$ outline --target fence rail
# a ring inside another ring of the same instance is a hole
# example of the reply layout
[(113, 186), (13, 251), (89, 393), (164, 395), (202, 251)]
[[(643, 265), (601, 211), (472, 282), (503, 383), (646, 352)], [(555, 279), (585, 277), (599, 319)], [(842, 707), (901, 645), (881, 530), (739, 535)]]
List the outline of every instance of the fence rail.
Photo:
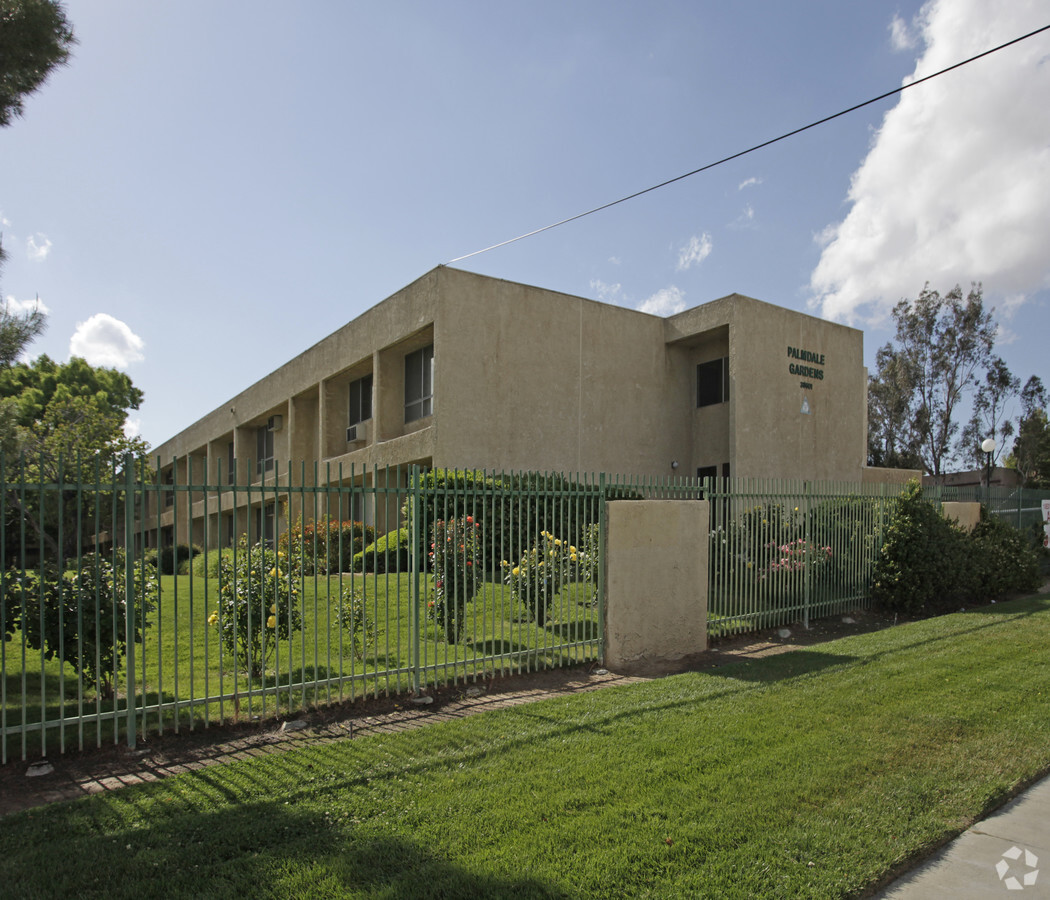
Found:
[[(142, 463), (87, 479), (32, 480), (32, 468), (7, 466), (0, 501), (0, 631), (0, 755), (3, 759), (138, 739), (150, 733), (262, 718), (319, 705), (600, 659), (603, 621), (603, 499), (629, 490), (615, 480), (530, 473), (424, 472), (419, 469), (269, 471), (254, 485), (231, 484), (220, 472), (210, 480), (188, 460), (171, 467), (176, 476), (159, 482)], [(177, 549), (181, 534), (209, 550), (184, 561)]]
[[(130, 744), (150, 733), (262, 718), (316, 706), (601, 659), (603, 654), (606, 501), (620, 499), (710, 500), (712, 523), (709, 548), (709, 631), (714, 636), (777, 626), (868, 606), (872, 570), (901, 486), (728, 479), (697, 481), (552, 474), (424, 471), (416, 467), (372, 469), (240, 465), (235, 470), (260, 474), (254, 485), (190, 458), (151, 468), (141, 461), (107, 473), (80, 463), (46, 477), (25, 459), (16, 465), (0, 460), (0, 760), (126, 740)], [(1037, 520), (1043, 492), (926, 488), (930, 502), (979, 499), (1020, 529)], [(193, 559), (184, 544), (204, 548)]]

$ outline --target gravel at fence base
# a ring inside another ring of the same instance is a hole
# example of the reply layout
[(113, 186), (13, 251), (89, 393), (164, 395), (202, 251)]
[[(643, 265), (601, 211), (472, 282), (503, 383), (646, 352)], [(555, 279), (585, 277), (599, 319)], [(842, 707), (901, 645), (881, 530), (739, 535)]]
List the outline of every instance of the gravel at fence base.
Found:
[[(411, 696), (381, 697), (312, 710), (261, 723), (221, 726), (146, 737), (134, 751), (123, 744), (47, 757), (54, 772), (29, 778), (28, 771), (40, 760), (16, 761), (0, 768), (0, 816), (50, 803), (148, 782), (226, 762), (251, 758), (302, 746), (396, 732), (547, 698), (648, 680), (651, 676), (640, 674), (627, 675), (609, 672), (595, 664), (542, 671), (445, 687), (427, 692), (434, 702), (428, 705), (413, 704)], [(779, 628), (721, 640), (688, 661), (689, 670), (707, 670), (739, 660), (784, 652), (851, 634), (871, 631), (893, 624), (893, 619), (867, 610), (813, 622), (809, 631), (798, 625), (789, 627), (787, 636)]]

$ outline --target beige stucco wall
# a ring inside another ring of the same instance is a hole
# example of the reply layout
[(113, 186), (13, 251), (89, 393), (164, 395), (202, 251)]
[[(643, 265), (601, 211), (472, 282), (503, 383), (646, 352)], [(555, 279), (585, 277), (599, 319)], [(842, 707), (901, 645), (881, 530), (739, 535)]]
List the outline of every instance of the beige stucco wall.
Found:
[(672, 475), (671, 461), (689, 453), (688, 384), (663, 343), (663, 321), (659, 317), (529, 286), (494, 280), (454, 270), (443, 270), (441, 312), (435, 323), (436, 440), (434, 464), (444, 466)]
[(606, 574), (605, 665), (614, 670), (658, 670), (676, 667), (707, 648), (707, 585), (709, 508), (707, 501), (621, 501), (607, 504)]
[(977, 502), (943, 502), (941, 508), (942, 514), (945, 518), (954, 523), (967, 532), (972, 531), (980, 521), (981, 504)]
[[(207, 471), (216, 473), (232, 435), (238, 460), (256, 459), (256, 429), (271, 416), (280, 415), (284, 426), (274, 436), (274, 451), (282, 474), (319, 471), (366, 473), (390, 465), (593, 472), (659, 477), (693, 477), (700, 466), (731, 464), (730, 475), (860, 481), (865, 454), (863, 349), (861, 332), (735, 294), (667, 319), (575, 296), (441, 267), (410, 284), (216, 408), (155, 450), (164, 462), (191, 454), (208, 460)], [(404, 423), (404, 360), (407, 352), (434, 344), (434, 414), (414, 422)], [(348, 385), (371, 372), (374, 382), (373, 416), (364, 443), (345, 442)], [(697, 363), (727, 355), (730, 359), (730, 402), (700, 409), (696, 406)], [(789, 370), (788, 345), (825, 355), (825, 377), (804, 391)], [(237, 476), (241, 485), (259, 482), (255, 467), (241, 464)], [(161, 524), (187, 516), (165, 511)], [(811, 407), (809, 416), (799, 412), (803, 397)]]
[(899, 469), (864, 466), (861, 472), (861, 481), (865, 484), (898, 484), (902, 485), (914, 480), (921, 482), (923, 475), (922, 470), (912, 469)]
[[(665, 324), (668, 342), (694, 342), (694, 335), (727, 323), (730, 365), (729, 446), (732, 477), (802, 478), (817, 480), (858, 481), (866, 452), (866, 380), (863, 365), (863, 333), (857, 330), (739, 295), (731, 295), (669, 318)], [(788, 356), (789, 347), (825, 356), (822, 365)], [(822, 379), (790, 373), (791, 363), (821, 369)], [(804, 400), (810, 412), (802, 413)]]

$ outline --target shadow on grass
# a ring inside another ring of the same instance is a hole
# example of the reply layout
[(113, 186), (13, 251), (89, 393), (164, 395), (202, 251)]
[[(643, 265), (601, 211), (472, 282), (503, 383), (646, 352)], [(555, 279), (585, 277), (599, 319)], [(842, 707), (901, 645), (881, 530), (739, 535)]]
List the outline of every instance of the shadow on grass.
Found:
[(863, 658), (854, 656), (828, 653), (806, 649), (784, 652), (758, 660), (753, 660), (727, 665), (714, 670), (714, 674), (725, 677), (755, 683), (772, 683), (840, 666), (862, 662)]
[[(6, 870), (25, 896), (86, 896), (133, 897), (154, 896), (162, 883), (164, 896), (194, 897), (355, 896), (426, 897), (559, 898), (568, 896), (561, 888), (526, 877), (508, 879), (470, 870), (407, 838), (385, 834), (380, 822), (347, 818), (342, 810), (306, 809), (272, 801), (259, 802), (200, 772), (193, 779), (182, 779), (180, 792), (142, 790), (126, 795), (92, 827), (87, 824), (97, 806), (36, 811), (22, 819), (17, 838), (10, 830), (0, 840)], [(57, 855), (49, 847), (48, 830), (58, 821), (80, 820), (63, 839), (63, 852)], [(200, 806), (212, 807), (220, 803), (219, 811), (200, 812)]]
[(559, 636), (562, 641), (568, 642), (589, 641), (596, 640), (599, 636), (598, 622), (590, 620), (584, 620), (557, 624), (549, 627), (554, 634)]

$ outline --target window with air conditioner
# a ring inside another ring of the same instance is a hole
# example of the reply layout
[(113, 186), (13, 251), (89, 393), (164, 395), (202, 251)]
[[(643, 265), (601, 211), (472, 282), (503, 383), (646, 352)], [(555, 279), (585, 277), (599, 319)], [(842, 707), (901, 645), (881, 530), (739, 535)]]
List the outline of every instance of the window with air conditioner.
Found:
[(347, 442), (361, 441), (367, 439), (367, 423), (372, 417), (373, 395), (373, 376), (371, 373), (350, 383), (349, 390), (348, 426), (346, 436)]

